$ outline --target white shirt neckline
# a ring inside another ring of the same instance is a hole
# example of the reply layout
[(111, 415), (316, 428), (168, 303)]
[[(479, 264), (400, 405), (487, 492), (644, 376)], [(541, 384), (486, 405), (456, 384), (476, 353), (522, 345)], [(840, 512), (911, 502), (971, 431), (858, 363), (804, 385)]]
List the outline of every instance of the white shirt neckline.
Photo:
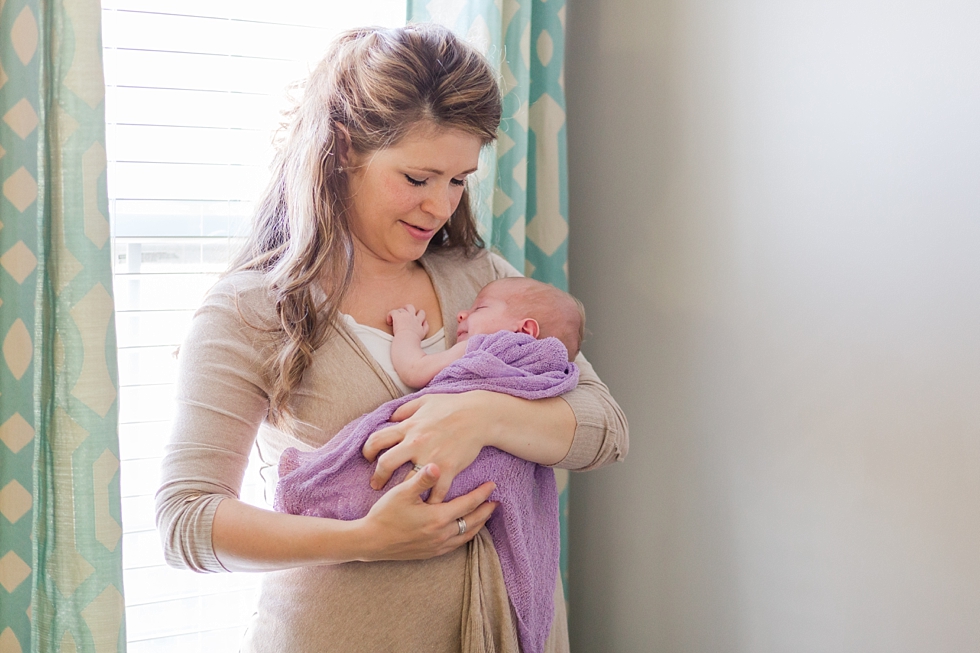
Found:
[[(367, 350), (375, 359), (383, 370), (388, 374), (395, 386), (405, 394), (409, 394), (417, 390), (405, 384), (398, 376), (391, 361), (391, 346), (394, 336), (378, 328), (360, 324), (348, 314), (339, 313), (350, 330), (362, 343)], [(444, 326), (432, 335), (421, 341), (422, 350), (427, 354), (437, 353), (446, 350), (445, 331)]]

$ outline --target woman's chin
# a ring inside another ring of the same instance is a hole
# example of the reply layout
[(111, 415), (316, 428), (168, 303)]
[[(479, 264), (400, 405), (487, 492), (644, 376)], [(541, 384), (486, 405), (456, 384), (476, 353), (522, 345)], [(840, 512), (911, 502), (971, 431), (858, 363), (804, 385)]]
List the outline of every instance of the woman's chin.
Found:
[(430, 241), (403, 240), (395, 247), (389, 249), (392, 258), (405, 263), (419, 260), (426, 252)]

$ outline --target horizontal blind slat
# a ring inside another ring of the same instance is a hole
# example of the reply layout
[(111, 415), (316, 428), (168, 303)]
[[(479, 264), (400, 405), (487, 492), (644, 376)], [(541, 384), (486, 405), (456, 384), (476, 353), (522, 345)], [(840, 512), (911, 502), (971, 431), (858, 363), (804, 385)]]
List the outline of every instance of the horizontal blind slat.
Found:
[(264, 22), (131, 11), (115, 11), (103, 9), (104, 36), (117, 49), (133, 49), (243, 56), (279, 60), (305, 60), (310, 52), (322, 51), (332, 36), (331, 30), (309, 25), (292, 25)]
[(103, 0), (102, 8), (195, 16), (215, 17), (290, 25), (317, 25), (339, 29), (365, 25), (379, 25), (383, 27), (394, 27), (404, 24), (406, 12), (406, 0), (371, 0), (367, 2), (349, 2), (345, 0), (332, 0), (313, 2), (281, 2), (271, 3), (266, 0)]

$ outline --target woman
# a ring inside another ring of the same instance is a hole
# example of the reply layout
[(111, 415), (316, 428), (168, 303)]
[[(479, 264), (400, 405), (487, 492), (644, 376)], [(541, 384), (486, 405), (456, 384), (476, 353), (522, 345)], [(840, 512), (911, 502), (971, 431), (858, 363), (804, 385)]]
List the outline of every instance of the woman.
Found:
[[(346, 522), (272, 513), (237, 500), (250, 449), (256, 441), (271, 485), (278, 456), (288, 445), (308, 450), (324, 444), (348, 421), (401, 394), (384, 349), (387, 311), (409, 303), (426, 311), (431, 331), (426, 343), (430, 352), (454, 345), (456, 329), (443, 327), (492, 279), (519, 274), (502, 259), (483, 250), (465, 190), (466, 177), (476, 170), (480, 149), (494, 139), (502, 107), (494, 74), (484, 59), (442, 27), (417, 25), (395, 30), (356, 30), (341, 36), (311, 76), (277, 157), (272, 181), (258, 209), (255, 228), (233, 271), (214, 287), (195, 316), (181, 353), (177, 416), (157, 498), (157, 519), (169, 563), (199, 571), (269, 570), (243, 651), (479, 651), (487, 638), (500, 650), (517, 650), (499, 566), (482, 526), (496, 506), (485, 501), (494, 487), (489, 482), (465, 496), (442, 503), (453, 477), (472, 462), (483, 446), (494, 446), (530, 461), (573, 469), (590, 469), (626, 456), (627, 436), (623, 414), (582, 357), (580, 387), (562, 397), (532, 402), (487, 392), (428, 396), (405, 406), (394, 417), (399, 423), (373, 435), (363, 453), (378, 464), (372, 484), (381, 487), (397, 467), (410, 461), (422, 471), (387, 494), (362, 521)], [(563, 601), (558, 601), (547, 650), (568, 650)], [(431, 487), (428, 504), (418, 495)]]

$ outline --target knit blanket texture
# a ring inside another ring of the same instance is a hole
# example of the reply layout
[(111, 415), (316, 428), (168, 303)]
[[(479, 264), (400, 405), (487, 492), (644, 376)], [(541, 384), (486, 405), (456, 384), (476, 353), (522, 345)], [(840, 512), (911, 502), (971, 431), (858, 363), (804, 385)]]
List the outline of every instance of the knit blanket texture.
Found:
[[(502, 331), (491, 335), (473, 335), (468, 341), (466, 354), (443, 369), (427, 386), (414, 393), (392, 400), (346, 425), (329, 443), (311, 453), (289, 448), (281, 454), (274, 508), (280, 512), (353, 521), (365, 516), (380, 497), (403, 480), (412, 467), (407, 463), (394, 473), (384, 488), (376, 491), (368, 485), (376, 464), (366, 461), (361, 450), (371, 433), (390, 425), (390, 418), (398, 407), (425, 394), (451, 394), (479, 390), (499, 392), (526, 399), (554, 397), (574, 389), (578, 380), (578, 366), (568, 361), (567, 349), (556, 337), (537, 340), (528, 335)], [(486, 525), (500, 560), (502, 574), (517, 621), (518, 636), (523, 653), (542, 653), (554, 613), (553, 595), (558, 573), (560, 543), (557, 489), (553, 469), (520, 459), (493, 447), (484, 447), (472, 464), (455, 477), (446, 501), (467, 493), (489, 480), (497, 484), (489, 499), (500, 503)]]

